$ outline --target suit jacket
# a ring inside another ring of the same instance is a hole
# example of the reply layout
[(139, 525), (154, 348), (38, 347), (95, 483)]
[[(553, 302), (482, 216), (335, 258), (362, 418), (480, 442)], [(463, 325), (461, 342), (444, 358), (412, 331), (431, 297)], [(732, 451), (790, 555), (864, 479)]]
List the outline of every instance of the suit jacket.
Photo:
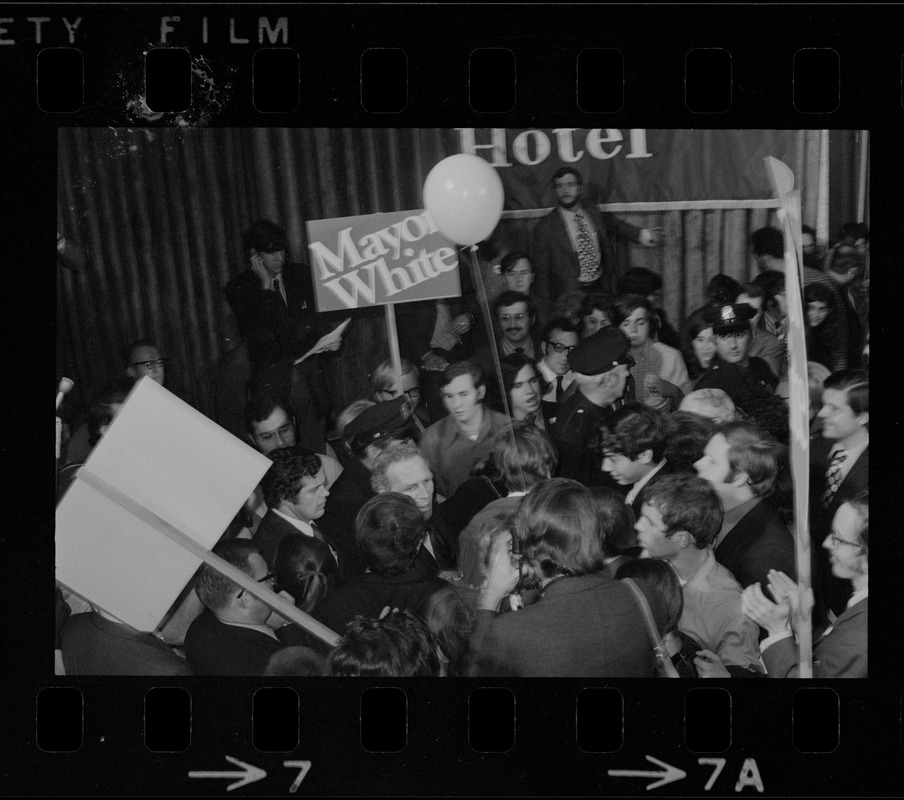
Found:
[(189, 676), (195, 674), (191, 666), (160, 639), (151, 634), (138, 632), (125, 625), (106, 619), (96, 612), (88, 612), (71, 615), (62, 627), (61, 640), (64, 667), (67, 675), (106, 675)]
[[(280, 543), (288, 535), (302, 532), (299, 529), (283, 518), (272, 509), (268, 509), (252, 537), (251, 542), (260, 548), (262, 555), (270, 568), (274, 566)], [(317, 524), (319, 529), (319, 520)]]
[(449, 584), (434, 575), (417, 561), (410, 569), (398, 575), (388, 576), (367, 573), (342, 586), (322, 600), (312, 612), (313, 616), (341, 636), (347, 624), (358, 614), (376, 620), (384, 607), (408, 609), (419, 615), (423, 615), (427, 601), (435, 592)]
[(249, 267), (229, 281), (223, 290), (236, 318), (243, 339), (248, 343), (252, 366), (284, 358), (294, 358), (301, 355), (314, 344), (322, 333), (314, 301), (308, 266), (303, 264), (286, 264), (279, 276), (285, 290), (286, 304), (276, 292), (262, 289), (258, 278)]
[(375, 495), (371, 485), (371, 474), (358, 458), (353, 458), (330, 489), (330, 494), (327, 500), (324, 514), (317, 523), (327, 541), (337, 552), (339, 559), (340, 578), (343, 583), (366, 571), (363, 552), (358, 546), (355, 537), (355, 520), (362, 506)]
[[(558, 578), (546, 586), (537, 602), (518, 611), (492, 617), (489, 612), (479, 612), (479, 628), (475, 638), (475, 670), (478, 675), (525, 677), (654, 677), (654, 661), (645, 621), (637, 601), (628, 587), (605, 572), (582, 576)], [(665, 626), (665, 610), (661, 596), (640, 579), (636, 584), (644, 591), (658, 627)]]
[(840, 505), (869, 487), (869, 448), (867, 447), (852, 466), (833, 496), (828, 508), (823, 509), (822, 497), (826, 487), (826, 473), (829, 463), (829, 454), (836, 441), (822, 437), (810, 442), (810, 484), (811, 532), (814, 538), (814, 544), (820, 544), (828, 533), (832, 520)]
[(832, 573), (828, 552), (821, 545), (828, 534), (835, 514), (842, 504), (869, 487), (869, 447), (863, 451), (835, 492), (828, 508), (823, 509), (822, 498), (826, 485), (826, 472), (828, 468), (830, 451), (836, 440), (823, 438), (810, 441), (810, 524), (813, 585), (815, 600), (814, 619), (822, 624), (827, 624), (829, 620), (827, 613), (830, 608), (837, 615), (843, 611), (851, 594), (851, 586), (849, 581), (838, 578)]
[(262, 632), (253, 629), (229, 625), (219, 621), (209, 609), (205, 609), (192, 623), (185, 636), (185, 650), (187, 658), (199, 675), (249, 676), (262, 675), (271, 655), (284, 646), (282, 642)]
[[(845, 610), (836, 620), (833, 626), (815, 641), (813, 647), (813, 678), (868, 678), (868, 597)], [(762, 657), (770, 677), (791, 678), (798, 677), (798, 649), (793, 637), (788, 637), (774, 643), (762, 651)]]
[(796, 581), (794, 538), (768, 499), (763, 499), (748, 512), (726, 535), (714, 551), (717, 561), (730, 571), (743, 588), (758, 581), (764, 589), (768, 583), (767, 572), (771, 569), (780, 570)]
[[(341, 314), (319, 314), (316, 310), (308, 265), (286, 264), (279, 276), (286, 293), (286, 304), (276, 292), (262, 289), (259, 280), (249, 267), (227, 283), (223, 290), (236, 318), (241, 335), (247, 344), (254, 382), (257, 386), (272, 385), (278, 392), (286, 394), (293, 392), (291, 363), (314, 345), (319, 338), (330, 330), (343, 318)], [(331, 411), (330, 398), (318, 355), (302, 361), (298, 371), (303, 375), (318, 418), (327, 417)]]
[[(535, 275), (533, 290), (542, 301), (542, 305), (549, 307), (561, 295), (579, 288), (578, 279), (580, 272), (578, 257), (559, 209), (557, 206), (546, 216), (540, 219), (533, 229), (531, 259), (534, 265)], [(618, 270), (614, 239), (618, 237), (637, 242), (642, 229), (624, 222), (611, 214), (602, 214), (595, 205), (588, 205), (582, 209), (598, 232), (600, 252), (601, 283), (604, 290), (615, 295)]]

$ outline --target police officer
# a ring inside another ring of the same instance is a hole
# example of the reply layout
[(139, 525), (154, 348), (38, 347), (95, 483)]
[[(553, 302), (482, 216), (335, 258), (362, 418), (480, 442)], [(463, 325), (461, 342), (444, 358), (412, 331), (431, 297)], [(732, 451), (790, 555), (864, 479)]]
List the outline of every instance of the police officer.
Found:
[(560, 456), (557, 476), (575, 479), (586, 485), (599, 485), (603, 480), (598, 440), (600, 424), (617, 408), (624, 404), (624, 398), (633, 360), (630, 354), (630, 341), (619, 328), (609, 326), (580, 341), (568, 356), (569, 367), (574, 374), (576, 390), (561, 406), (552, 434)]
[(746, 302), (709, 309), (704, 315), (708, 321), (712, 322), (717, 351), (709, 368), (697, 382), (695, 389), (716, 388), (725, 391), (736, 405), (752, 419), (771, 433), (780, 441), (786, 441), (788, 433), (787, 409), (783, 401), (773, 393), (779, 380), (765, 361), (749, 354), (752, 337), (750, 323), (755, 312)]
[(389, 444), (412, 438), (414, 434), (411, 405), (403, 393), (399, 398), (378, 403), (365, 409), (346, 426), (343, 432), (346, 446), (352, 457), (346, 467), (331, 488), (323, 516), (317, 522), (328, 543), (337, 551), (339, 558), (340, 578), (344, 582), (365, 570), (364, 557), (355, 540), (355, 521), (358, 511), (375, 493), (371, 486), (371, 471), (375, 460)]

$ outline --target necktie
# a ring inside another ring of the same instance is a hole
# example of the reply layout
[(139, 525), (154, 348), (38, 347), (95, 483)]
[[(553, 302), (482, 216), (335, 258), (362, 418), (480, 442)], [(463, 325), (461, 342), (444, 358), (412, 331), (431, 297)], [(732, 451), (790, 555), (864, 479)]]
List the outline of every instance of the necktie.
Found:
[(846, 450), (838, 449), (831, 458), (826, 474), (826, 488), (823, 497), (823, 504), (826, 509), (829, 506), (837, 489), (841, 482), (841, 465), (845, 460), (847, 456)]
[(279, 278), (273, 278), (273, 288), (280, 300), (286, 305), (284, 297), (283, 299)]
[(316, 524), (317, 523), (311, 522), (310, 524), (314, 538), (324, 542), (325, 540), (323, 535)]
[(524, 348), (522, 347), (516, 347), (514, 351), (515, 354), (523, 354), (524, 352)]
[(599, 265), (591, 234), (582, 210), (575, 211), (575, 220), (578, 226), (577, 245), (578, 259), (580, 268), (579, 283), (585, 283), (597, 280), (600, 275)]
[(536, 425), (536, 413), (529, 413), (523, 418), (523, 422), (528, 425)]
[(564, 376), (560, 376), (562, 375), (556, 377), (555, 401), (557, 404), (561, 403), (563, 398), (564, 392), (563, 386)]

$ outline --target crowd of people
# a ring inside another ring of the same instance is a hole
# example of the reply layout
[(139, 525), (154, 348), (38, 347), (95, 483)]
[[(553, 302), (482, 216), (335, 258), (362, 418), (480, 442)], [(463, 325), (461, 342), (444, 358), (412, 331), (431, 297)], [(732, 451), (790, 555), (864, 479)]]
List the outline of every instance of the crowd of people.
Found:
[[(57, 588), (57, 670), (66, 674), (344, 676), (784, 677), (797, 675), (799, 631), (812, 623), (814, 676), (867, 676), (869, 376), (865, 225), (845, 225), (835, 244), (819, 253), (814, 230), (804, 227), (802, 266), (810, 408), (810, 511), (811, 591), (801, 591), (797, 579), (793, 491), (788, 452), (788, 319), (783, 234), (770, 226), (753, 232), (750, 245), (761, 274), (746, 284), (720, 273), (707, 286), (707, 302), (673, 327), (662, 308), (662, 279), (651, 270), (617, 268), (616, 238), (655, 248), (663, 240), (658, 229), (639, 229), (582, 202), (582, 176), (567, 166), (553, 176), (559, 205), (534, 227), (531, 252), (510, 251), (498, 264), (504, 287), (491, 302), (495, 329), (476, 345), (478, 308), (464, 273), (461, 298), (399, 305), (400, 375), (390, 361), (373, 366), (370, 393), (335, 414), (323, 372), (326, 359), (341, 370), (341, 334), (330, 316), (316, 313), (307, 266), (286, 262), (286, 232), (272, 221), (255, 222), (244, 239), (247, 268), (224, 287), (244, 342), (219, 365), (217, 421), (270, 459), (272, 465), (212, 552), (340, 636), (336, 645), (273, 612), (269, 604), (205, 563), (155, 631), (136, 631), (105, 610)], [(115, 417), (132, 383), (145, 376), (165, 384), (165, 360), (154, 343), (144, 338), (127, 348), (121, 382), (96, 395), (83, 426), (70, 432), (58, 461), (60, 497)]]

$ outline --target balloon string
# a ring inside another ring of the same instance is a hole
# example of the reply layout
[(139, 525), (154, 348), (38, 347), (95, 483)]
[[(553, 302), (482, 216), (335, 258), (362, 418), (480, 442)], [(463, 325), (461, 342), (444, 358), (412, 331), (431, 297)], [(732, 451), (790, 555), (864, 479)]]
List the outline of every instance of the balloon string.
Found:
[[(476, 245), (470, 245), (472, 282), (477, 289), (479, 303), (488, 335), (493, 362), (505, 414), (514, 422), (507, 393), (503, 379), (497, 343), (494, 333), (494, 328), (486, 290), (476, 253), (478, 249)], [(517, 454), (513, 425), (508, 425), (505, 433), (512, 438), (513, 452)], [(514, 553), (520, 553), (520, 543), (514, 531), (512, 531), (512, 548)], [(519, 568), (519, 578), (513, 594), (520, 596), (522, 589), (522, 576)], [(522, 487), (526, 485), (522, 464), (519, 457), (518, 462), (518, 469)]]

